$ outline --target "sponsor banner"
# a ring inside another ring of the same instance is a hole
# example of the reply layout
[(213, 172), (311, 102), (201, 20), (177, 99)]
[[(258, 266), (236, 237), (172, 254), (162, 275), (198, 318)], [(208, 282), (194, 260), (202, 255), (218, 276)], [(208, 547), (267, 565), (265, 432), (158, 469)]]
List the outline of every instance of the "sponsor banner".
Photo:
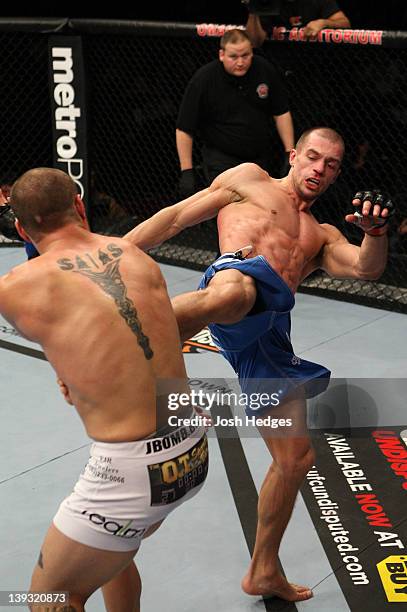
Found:
[(351, 437), (336, 430), (328, 433), (314, 433), (313, 440), (317, 455), (316, 465), (309, 472), (301, 490), (314, 524), (347, 602), (352, 610), (366, 609), (367, 604), (370, 612), (381, 612), (386, 609), (407, 609), (407, 420), (405, 426), (360, 428), (352, 431)]
[(324, 28), (315, 35), (310, 37), (306, 36), (304, 27), (294, 27), (290, 29), (282, 27), (274, 27), (270, 36), (271, 40), (286, 41), (297, 41), (309, 43), (317, 42), (326, 43), (360, 45), (383, 45), (383, 30), (377, 30), (341, 29)]
[(77, 186), (79, 194), (86, 204), (88, 204), (88, 184), (85, 93), (85, 85), (81, 38), (77, 36), (51, 36), (49, 40), (49, 77), (53, 132), (53, 159), (54, 167), (60, 169), (69, 174)]
[(199, 37), (221, 37), (228, 31), (234, 29), (238, 29), (245, 30), (245, 26), (241, 25), (227, 24), (201, 23), (196, 25), (196, 32)]
[[(272, 29), (269, 40), (311, 43), (326, 43), (352, 45), (381, 45), (388, 40), (394, 38), (388, 35), (392, 33), (381, 30), (349, 29), (344, 29), (324, 28), (315, 35), (310, 37), (305, 35), (305, 27), (297, 27), (287, 28), (283, 26), (277, 26)], [(222, 37), (229, 29), (240, 29), (244, 30), (245, 26), (239, 25), (206, 23), (195, 24), (197, 36), (202, 37)]]

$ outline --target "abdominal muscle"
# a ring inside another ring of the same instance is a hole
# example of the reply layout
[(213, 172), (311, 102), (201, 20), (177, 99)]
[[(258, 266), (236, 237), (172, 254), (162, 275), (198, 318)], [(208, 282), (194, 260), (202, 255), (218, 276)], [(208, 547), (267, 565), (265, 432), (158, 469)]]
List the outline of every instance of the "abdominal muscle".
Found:
[(263, 256), (271, 266), (275, 272), (279, 274), (294, 293), (305, 276), (313, 269), (312, 260), (320, 249), (316, 235), (305, 242), (300, 233), (300, 224), (297, 217), (297, 229), (295, 225), (295, 219), (288, 232), (277, 223), (264, 216), (260, 210), (257, 218), (248, 215), (243, 219), (241, 215), (236, 219), (231, 215), (223, 215), (218, 219), (219, 239), (221, 253), (234, 252), (250, 244), (253, 250), (246, 257)]

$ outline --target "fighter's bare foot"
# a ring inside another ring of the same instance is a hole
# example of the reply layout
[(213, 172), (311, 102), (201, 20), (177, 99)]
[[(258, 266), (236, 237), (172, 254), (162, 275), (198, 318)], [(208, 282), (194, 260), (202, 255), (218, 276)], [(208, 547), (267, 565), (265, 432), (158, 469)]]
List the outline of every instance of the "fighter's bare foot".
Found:
[(289, 601), (303, 601), (309, 599), (314, 596), (310, 588), (290, 583), (281, 574), (268, 578), (257, 579), (250, 577), (248, 573), (243, 579), (241, 585), (244, 592), (250, 595), (255, 595), (265, 597), (277, 597)]

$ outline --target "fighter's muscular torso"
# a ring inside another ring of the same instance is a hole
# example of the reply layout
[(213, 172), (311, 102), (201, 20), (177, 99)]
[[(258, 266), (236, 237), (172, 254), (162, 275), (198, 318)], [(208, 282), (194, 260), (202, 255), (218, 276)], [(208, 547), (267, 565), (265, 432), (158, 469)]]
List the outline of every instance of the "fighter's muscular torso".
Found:
[(253, 164), (244, 164), (218, 177), (224, 186), (234, 192), (233, 201), (219, 210), (218, 219), (219, 239), (221, 252), (233, 252), (247, 245), (252, 245), (254, 251), (248, 256), (263, 255), (274, 269), (285, 281), (294, 292), (305, 277), (319, 266), (319, 255), (325, 243), (329, 226), (319, 224), (309, 211), (309, 204), (300, 200), (299, 196), (288, 186), (286, 181), (271, 178), (268, 174)]

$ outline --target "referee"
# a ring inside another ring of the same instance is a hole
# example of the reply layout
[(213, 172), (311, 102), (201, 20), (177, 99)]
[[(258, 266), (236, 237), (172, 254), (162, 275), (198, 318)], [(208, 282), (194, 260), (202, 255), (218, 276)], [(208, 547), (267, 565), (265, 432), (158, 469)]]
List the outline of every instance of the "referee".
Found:
[[(220, 42), (219, 58), (201, 67), (193, 76), (187, 86), (179, 111), (176, 128), (176, 141), (181, 170), (181, 176), (179, 188), (181, 198), (187, 197), (197, 190), (192, 155), (194, 137), (198, 135), (203, 144), (202, 151), (205, 178), (209, 184), (220, 172), (244, 162), (254, 162), (270, 173), (272, 159), (276, 157), (276, 152), (272, 150), (272, 132), (275, 125), (288, 161), (288, 154), (294, 145), (294, 129), (283, 78), (270, 62), (259, 56), (254, 56), (251, 42), (245, 31), (240, 29), (231, 29), (225, 33)], [(285, 165), (282, 175), (286, 174), (289, 165)]]

